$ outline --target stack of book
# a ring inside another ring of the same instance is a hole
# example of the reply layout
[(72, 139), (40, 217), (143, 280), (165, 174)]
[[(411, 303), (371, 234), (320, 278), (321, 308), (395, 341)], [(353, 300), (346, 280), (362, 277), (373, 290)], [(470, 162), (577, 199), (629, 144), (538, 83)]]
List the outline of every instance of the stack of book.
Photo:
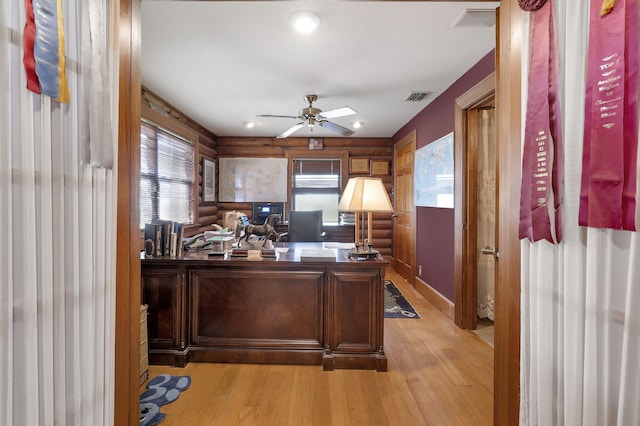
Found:
[(300, 261), (313, 261), (332, 262), (336, 262), (336, 254), (334, 250), (330, 249), (302, 249), (300, 256)]
[(181, 253), (183, 249), (182, 245), (183, 241), (184, 224), (172, 221), (155, 219), (150, 223), (145, 224), (144, 233), (144, 241), (145, 253), (147, 257), (162, 257), (175, 256)]

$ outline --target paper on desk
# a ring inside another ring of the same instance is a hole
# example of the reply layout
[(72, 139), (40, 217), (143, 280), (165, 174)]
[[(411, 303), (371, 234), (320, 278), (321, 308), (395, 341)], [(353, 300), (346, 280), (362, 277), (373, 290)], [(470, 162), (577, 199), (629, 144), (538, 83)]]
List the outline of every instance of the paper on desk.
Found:
[(277, 247), (276, 246), (275, 251), (279, 253), (284, 253), (288, 252), (289, 248), (287, 247)]
[(354, 243), (345, 243), (334, 242), (330, 243), (324, 243), (324, 248), (329, 248), (350, 249), (355, 247)]

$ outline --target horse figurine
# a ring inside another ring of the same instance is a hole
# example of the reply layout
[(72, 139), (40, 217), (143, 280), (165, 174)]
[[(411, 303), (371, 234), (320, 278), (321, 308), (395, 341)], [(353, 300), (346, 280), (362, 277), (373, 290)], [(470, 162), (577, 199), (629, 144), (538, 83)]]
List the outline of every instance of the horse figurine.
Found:
[(264, 225), (259, 225), (249, 224), (244, 227), (244, 234), (245, 232), (244, 240), (247, 241), (250, 235), (255, 235), (266, 241), (273, 238), (275, 242), (279, 242), (280, 238), (279, 234), (275, 230), (275, 225), (279, 222), (280, 218), (280, 214), (270, 214), (265, 220)]

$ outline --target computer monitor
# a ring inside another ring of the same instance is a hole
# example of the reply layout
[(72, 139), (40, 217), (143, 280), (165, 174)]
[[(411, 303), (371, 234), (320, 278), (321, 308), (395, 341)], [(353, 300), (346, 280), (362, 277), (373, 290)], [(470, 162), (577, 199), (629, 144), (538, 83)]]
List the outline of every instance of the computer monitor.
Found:
[(263, 202), (259, 203), (253, 203), (253, 211), (252, 222), (255, 224), (263, 224), (268, 216), (271, 214), (279, 214), (281, 217), (281, 221), (284, 221), (284, 203), (280, 202)]

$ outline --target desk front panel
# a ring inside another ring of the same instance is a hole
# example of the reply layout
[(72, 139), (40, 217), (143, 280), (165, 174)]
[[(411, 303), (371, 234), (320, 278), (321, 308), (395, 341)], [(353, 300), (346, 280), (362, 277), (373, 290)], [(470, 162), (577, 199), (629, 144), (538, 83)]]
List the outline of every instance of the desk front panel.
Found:
[(177, 349), (184, 348), (186, 344), (186, 337), (184, 333), (184, 323), (183, 306), (185, 285), (184, 284), (184, 269), (177, 264), (172, 267), (159, 267), (144, 271), (142, 275), (142, 299), (144, 304), (148, 305), (147, 322), (149, 341), (149, 345), (158, 349)]
[(268, 342), (271, 346), (310, 348), (322, 348), (323, 328), (322, 324), (325, 288), (325, 271), (302, 271), (212, 270), (204, 268), (195, 268), (190, 271), (191, 313), (190, 322), (193, 326), (190, 332), (192, 345), (207, 345), (234, 346), (240, 342), (244, 346), (253, 346), (264, 347), (264, 342)]

